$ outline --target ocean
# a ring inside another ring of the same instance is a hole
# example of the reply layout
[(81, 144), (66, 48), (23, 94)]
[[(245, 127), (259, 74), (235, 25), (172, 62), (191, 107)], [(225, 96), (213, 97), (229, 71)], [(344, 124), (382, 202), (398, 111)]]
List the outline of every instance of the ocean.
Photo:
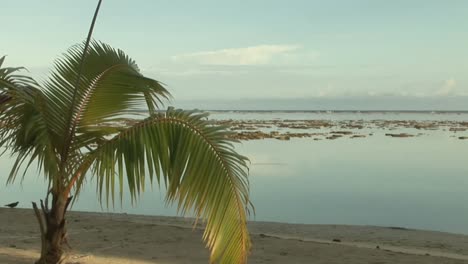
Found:
[[(367, 135), (362, 138), (341, 137), (334, 140), (306, 138), (292, 138), (288, 140), (266, 139), (243, 141), (235, 146), (237, 151), (249, 157), (251, 164), (250, 170), (251, 198), (256, 210), (250, 220), (313, 224), (337, 224), (391, 226), (452, 232), (468, 234), (468, 140), (458, 139), (468, 135), (468, 131), (450, 131), (450, 127), (440, 126), (436, 129), (419, 130), (413, 127), (382, 127), (369, 125), (352, 132)], [(371, 124), (378, 122), (414, 120), (424, 122), (468, 122), (468, 112), (415, 112), (343, 111), (339, 112), (309, 111), (212, 111), (210, 118), (218, 120), (274, 120), (278, 122), (300, 120), (323, 120), (333, 122), (352, 120)], [(102, 212), (113, 212), (150, 215), (176, 215), (176, 209), (165, 204), (163, 187), (148, 188), (135, 205), (131, 204), (129, 194), (125, 194), (122, 206), (117, 200), (115, 207), (101, 206), (97, 200), (95, 183), (91, 177), (72, 210)], [(43, 177), (32, 166), (23, 181), (0, 186), (0, 202), (5, 204), (14, 201), (20, 201), (19, 207), (30, 208), (32, 202), (44, 198), (47, 187)], [(0, 158), (0, 178), (5, 182), (13, 161), (5, 155)], [(283, 133), (292, 132), (329, 132), (335, 128), (311, 129), (272, 128), (267, 131), (277, 130)], [(410, 133), (418, 136), (404, 138), (386, 136), (388, 132), (395, 133)]]

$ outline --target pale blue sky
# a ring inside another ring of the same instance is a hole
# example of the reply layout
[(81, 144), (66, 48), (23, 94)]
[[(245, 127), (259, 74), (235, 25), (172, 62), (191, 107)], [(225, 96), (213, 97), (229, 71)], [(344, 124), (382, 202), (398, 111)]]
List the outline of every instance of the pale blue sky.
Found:
[[(261, 0), (240, 1), (204, 0), (190, 1), (120, 0), (104, 0), (93, 37), (122, 49), (137, 61), (144, 73), (167, 84), (176, 99), (182, 101), (203, 99), (230, 100), (264, 98), (325, 98), (346, 97), (373, 98), (385, 96), (404, 97), (420, 97), (443, 98), (456, 96), (468, 103), (468, 86), (468, 1), (458, 0), (435, 1), (425, 0), (401, 1), (393, 0), (329, 1), (295, 0), (285, 1)], [(71, 45), (84, 39), (96, 4), (95, 0), (17, 0), (1, 2), (0, 21), (3, 25), (0, 40), (0, 55), (8, 55), (7, 64), (26, 66), (36, 76), (43, 76), (54, 59)]]

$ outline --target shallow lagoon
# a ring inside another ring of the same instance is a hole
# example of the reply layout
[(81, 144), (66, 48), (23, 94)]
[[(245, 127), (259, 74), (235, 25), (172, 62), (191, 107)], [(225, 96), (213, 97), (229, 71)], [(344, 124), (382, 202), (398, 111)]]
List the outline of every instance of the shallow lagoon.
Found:
[[(385, 131), (376, 131), (372, 137), (353, 139), (347, 138), (315, 141), (310, 138), (281, 141), (273, 139), (243, 142), (238, 147), (238, 151), (251, 158), (251, 196), (256, 209), (256, 216), (252, 220), (318, 224), (348, 224), (394, 226), (445, 231), (468, 234), (468, 140), (460, 140), (452, 135), (468, 135), (468, 132), (424, 131), (425, 135), (412, 138), (392, 138), (384, 136)], [(314, 113), (214, 113), (212, 117), (218, 119), (327, 119), (340, 120), (344, 119), (459, 120), (468, 120), (468, 114), (390, 113)], [(176, 215), (174, 207), (165, 207), (164, 194), (156, 185), (143, 194), (136, 205), (132, 207), (127, 194), (121, 207), (118, 201), (113, 209), (101, 208), (97, 201), (93, 181), (89, 180), (90, 184), (72, 209), (87, 211), (107, 211), (154, 215)], [(0, 204), (20, 200), (20, 207), (30, 207), (31, 203), (44, 197), (46, 187), (42, 177), (31, 168), (21, 185), (19, 181), (13, 185), (0, 187)], [(12, 162), (5, 156), (0, 158), (0, 178), (5, 181)]]

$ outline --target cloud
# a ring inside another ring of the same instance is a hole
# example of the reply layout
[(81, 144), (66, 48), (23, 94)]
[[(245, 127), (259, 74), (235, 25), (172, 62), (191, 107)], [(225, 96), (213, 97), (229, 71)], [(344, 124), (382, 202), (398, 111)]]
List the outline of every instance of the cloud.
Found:
[(174, 62), (191, 63), (206, 65), (218, 65), (237, 66), (260, 65), (265, 65), (270, 63), (275, 59), (297, 50), (300, 47), (296, 45), (259, 45), (243, 48), (224, 49), (212, 51), (207, 51), (184, 54), (173, 56), (172, 59)]
[(447, 80), (446, 80), (443, 85), (440, 89), (436, 91), (435, 95), (440, 96), (446, 96), (455, 95), (457, 83), (455, 79), (451, 78)]

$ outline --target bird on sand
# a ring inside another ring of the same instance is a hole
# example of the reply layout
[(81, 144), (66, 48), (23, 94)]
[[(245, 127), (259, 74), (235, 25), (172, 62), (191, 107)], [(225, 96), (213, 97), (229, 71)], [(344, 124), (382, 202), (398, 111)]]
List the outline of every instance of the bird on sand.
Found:
[(13, 203), (7, 204), (4, 206), (11, 208), (15, 208), (19, 203), (20, 202), (15, 202)]

